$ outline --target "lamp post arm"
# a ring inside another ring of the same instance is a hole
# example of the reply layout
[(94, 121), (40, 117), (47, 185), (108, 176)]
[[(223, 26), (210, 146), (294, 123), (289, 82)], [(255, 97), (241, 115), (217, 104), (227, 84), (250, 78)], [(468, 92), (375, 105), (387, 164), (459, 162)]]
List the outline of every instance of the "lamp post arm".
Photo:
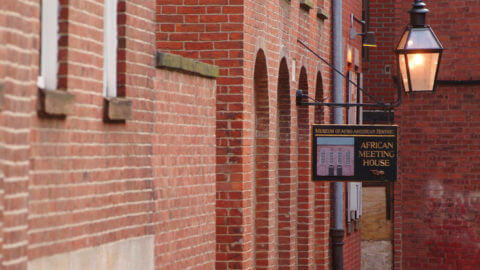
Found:
[[(380, 101), (361, 87), (356, 83), (352, 81), (345, 75), (318, 54), (311, 49), (302, 41), (297, 39), (297, 42), (303, 46), (309, 51), (333, 70), (339, 74), (349, 82), (359, 89), (364, 95), (368, 97), (374, 101), (373, 103), (327, 103), (318, 101), (312, 98), (305, 94), (303, 94), (302, 90), (297, 90), (296, 97), (297, 104), (304, 105), (322, 106), (337, 107), (382, 107), (386, 109), (391, 109), (400, 106), (401, 102), (402, 87), (397, 77), (393, 78), (395, 84), (397, 88), (397, 100), (391, 103), (387, 103)], [(315, 102), (303, 102), (302, 100), (305, 97)]]

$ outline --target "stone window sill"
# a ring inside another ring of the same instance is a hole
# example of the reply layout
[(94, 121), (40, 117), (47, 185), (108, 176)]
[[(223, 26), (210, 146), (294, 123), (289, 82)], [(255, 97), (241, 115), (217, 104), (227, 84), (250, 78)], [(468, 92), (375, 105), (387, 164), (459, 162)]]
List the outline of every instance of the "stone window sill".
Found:
[(112, 123), (122, 123), (132, 118), (132, 100), (125, 98), (113, 97), (109, 97), (104, 99), (104, 121)]
[(312, 0), (300, 0), (300, 7), (308, 12), (309, 10), (314, 8), (314, 4), (313, 4)]
[(327, 20), (328, 19), (328, 15), (326, 11), (321, 8), (318, 8), (317, 11), (317, 18), (323, 21)]
[(74, 94), (70, 93), (66, 91), (58, 90), (51, 90), (39, 89), (39, 98), (37, 106), (39, 116), (49, 118), (64, 118), (72, 113), (74, 108), (75, 98)]

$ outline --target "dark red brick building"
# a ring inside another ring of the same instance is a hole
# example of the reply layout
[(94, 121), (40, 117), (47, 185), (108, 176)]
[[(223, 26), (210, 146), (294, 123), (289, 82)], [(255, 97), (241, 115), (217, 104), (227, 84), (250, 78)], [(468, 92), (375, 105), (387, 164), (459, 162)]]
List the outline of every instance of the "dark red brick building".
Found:
[[(403, 103), (395, 112), (395, 123), (399, 125), (400, 132), (399, 151), (399, 180), (394, 186), (393, 217), (394, 269), (478, 269), (480, 262), (480, 228), (478, 224), (480, 216), (480, 162), (480, 140), (478, 135), (480, 131), (480, 69), (479, 36), (473, 33), (478, 32), (480, 25), (480, 1), (427, 1), (427, 7), (430, 11), (426, 19), (446, 49), (443, 55), (438, 78), (438, 86), (434, 93), (421, 93), (403, 94)], [(407, 11), (411, 8), (410, 1), (381, 1), (371, 0), (369, 4), (370, 16), (369, 24), (370, 30), (376, 32), (379, 47), (368, 51), (368, 57), (364, 58), (365, 86), (377, 95), (393, 100), (396, 96), (391, 77), (398, 73), (392, 49), (399, 40), (400, 35), (409, 19)]]

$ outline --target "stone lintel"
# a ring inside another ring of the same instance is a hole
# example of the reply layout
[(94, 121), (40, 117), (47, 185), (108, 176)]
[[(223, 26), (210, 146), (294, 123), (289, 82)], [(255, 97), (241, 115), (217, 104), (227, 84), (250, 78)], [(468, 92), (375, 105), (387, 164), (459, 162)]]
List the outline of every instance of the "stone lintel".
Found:
[(208, 64), (178, 55), (167, 53), (162, 52), (158, 52), (156, 58), (156, 68), (165, 68), (189, 73), (209, 78), (217, 78), (219, 75), (219, 70), (218, 66)]

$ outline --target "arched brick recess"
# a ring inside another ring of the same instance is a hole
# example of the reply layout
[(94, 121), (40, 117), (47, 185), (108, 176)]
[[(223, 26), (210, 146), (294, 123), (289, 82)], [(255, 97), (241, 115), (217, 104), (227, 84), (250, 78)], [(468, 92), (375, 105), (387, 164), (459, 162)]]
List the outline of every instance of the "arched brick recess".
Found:
[[(298, 133), (297, 138), (298, 156), (297, 165), (298, 181), (297, 204), (297, 229), (298, 269), (304, 269), (312, 266), (313, 250), (311, 241), (313, 236), (313, 214), (311, 210), (313, 203), (313, 189), (310, 174), (310, 135), (309, 110), (308, 106), (297, 106), (297, 127)], [(306, 68), (302, 66), (299, 76), (299, 88), (303, 93), (308, 94), (308, 80)]]
[(278, 128), (277, 132), (278, 140), (278, 152), (277, 157), (278, 171), (277, 175), (278, 179), (277, 207), (278, 211), (278, 238), (279, 260), (279, 267), (282, 269), (291, 269), (295, 264), (296, 243), (295, 224), (296, 201), (295, 199), (296, 183), (293, 176), (292, 152), (291, 143), (291, 115), (290, 82), (287, 60), (283, 58), (280, 64), (278, 79), (277, 97), (278, 115)]
[[(314, 202), (314, 234), (314, 254), (316, 269), (328, 269), (329, 265), (329, 241), (330, 211), (329, 196), (330, 186), (329, 182), (314, 182), (315, 189)], [(316, 78), (315, 99), (322, 102), (325, 98), (322, 77), (321, 73), (319, 71)], [(321, 124), (326, 123), (325, 118), (326, 109), (322, 106), (315, 106), (314, 113), (314, 120), (315, 124)]]
[(270, 149), (269, 110), (268, 81), (266, 58), (263, 51), (259, 50), (256, 58), (254, 72), (254, 97), (255, 119), (254, 157), (255, 177), (254, 185), (255, 193), (255, 261), (256, 269), (265, 269), (274, 262), (275, 235), (274, 220), (275, 213), (274, 212), (275, 205), (270, 197), (273, 193), (269, 191), (272, 187), (269, 176), (269, 153)]
[[(317, 75), (316, 79), (315, 98), (318, 101), (322, 102), (324, 99), (323, 86), (322, 77), (320, 72), (318, 72)], [(325, 123), (324, 106), (315, 106), (315, 110), (314, 117), (315, 124), (320, 124)]]

